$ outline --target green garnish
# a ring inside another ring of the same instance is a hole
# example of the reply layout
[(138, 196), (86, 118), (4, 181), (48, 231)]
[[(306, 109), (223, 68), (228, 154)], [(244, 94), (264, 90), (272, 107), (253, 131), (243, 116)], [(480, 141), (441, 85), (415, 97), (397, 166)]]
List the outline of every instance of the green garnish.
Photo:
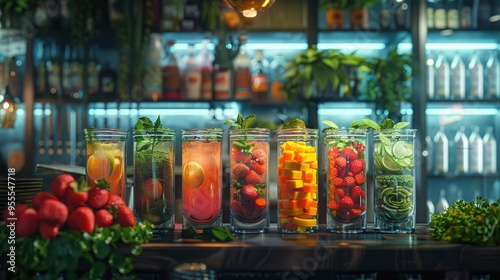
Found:
[(228, 124), (237, 128), (238, 129), (242, 129), (246, 132), (252, 122), (256, 117), (256, 115), (254, 114), (252, 114), (244, 118), (243, 117), (239, 112), (236, 122), (232, 120), (228, 120), (223, 124)]
[(206, 241), (228, 242), (236, 240), (235, 236), (230, 232), (227, 228), (223, 227), (212, 226), (204, 228), (201, 232), (198, 231), (191, 226), (182, 230), (181, 233), (182, 238), (190, 239), (188, 238), (196, 239), (200, 239)]

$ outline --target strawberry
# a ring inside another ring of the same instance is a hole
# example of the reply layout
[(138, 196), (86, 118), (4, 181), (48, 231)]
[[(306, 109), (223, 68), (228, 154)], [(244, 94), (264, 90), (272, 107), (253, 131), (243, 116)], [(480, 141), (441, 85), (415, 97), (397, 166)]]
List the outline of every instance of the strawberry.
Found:
[(248, 164), (250, 161), (250, 155), (246, 155), (237, 148), (233, 146), (232, 149), (232, 153), (233, 157), (237, 163), (242, 162), (240, 163)]
[(359, 159), (354, 159), (356, 160), (352, 160), (349, 165), (350, 170), (353, 174), (357, 174), (363, 171), (365, 166), (364, 161)]
[(350, 218), (354, 219), (355, 218), (359, 217), (361, 215), (362, 211), (359, 209), (353, 208), (355, 209), (351, 209), (350, 212)]
[(328, 174), (330, 179), (338, 177), (338, 170), (339, 169), (335, 168), (334, 163), (333, 161), (329, 161), (329, 172)]
[(237, 163), (232, 170), (232, 174), (235, 179), (243, 178), (248, 174), (250, 170), (248, 166), (246, 164), (242, 163)]
[[(27, 205), (23, 204), (16, 204), (14, 209), (12, 211), (7, 208), (6, 207), (3, 211), (3, 220), (5, 224), (9, 224), (10, 223), (9, 219), (12, 219), (12, 221), (15, 221), (15, 219), (19, 218), (20, 214), (24, 212), (24, 210), (28, 209), (29, 208)], [(12, 213), (13, 215), (10, 214)]]
[(350, 146), (346, 146), (342, 151), (342, 152), (348, 160), (353, 160), (358, 158), (358, 154), (356, 150), (355, 150)]
[(336, 189), (334, 192), (334, 196), (336, 201), (338, 201), (343, 198), (346, 194), (344, 190), (342, 189)]
[(95, 209), (98, 209), (104, 206), (107, 202), (110, 194), (108, 190), (101, 188), (96, 186), (89, 191), (88, 196), (87, 204)]
[(353, 177), (355, 175), (353, 173), (349, 171), (348, 173), (347, 171), (347, 176)]
[(26, 237), (35, 235), (37, 232), (39, 223), (38, 214), (36, 210), (32, 208), (27, 208), (19, 215), (15, 228), (15, 230), (18, 236), (21, 236)]
[(330, 200), (328, 204), (328, 208), (331, 210), (338, 210), (339, 208), (339, 207), (338, 203), (333, 200)]
[(262, 183), (262, 179), (260, 177), (255, 171), (251, 170), (247, 175), (246, 177), (245, 175), (245, 180), (247, 184), (260, 184)]
[(346, 176), (343, 180), (343, 187), (345, 187), (349, 188), (354, 186), (355, 184), (355, 180), (354, 178), (350, 176)]
[(336, 166), (339, 167), (343, 168), (344, 167), (347, 165), (347, 161), (346, 158), (342, 157), (336, 157), (334, 161)]
[(51, 239), (55, 238), (57, 236), (61, 226), (58, 224), (54, 224), (46, 222), (41, 222), (38, 228), (39, 231), (42, 238), (46, 238)]
[(107, 211), (109, 210), (103, 209), (99, 209), (95, 214), (95, 223), (97, 227), (99, 227), (103, 228), (111, 226), (113, 223), (114, 218), (112, 214)]
[(83, 204), (87, 201), (88, 197), (88, 189), (89, 189), (84, 179), (79, 179), (78, 181), (74, 181), (70, 183), (64, 199), (64, 201), (68, 207), (70, 211)]
[(265, 165), (267, 161), (267, 155), (264, 150), (260, 149), (254, 149), (251, 154), (252, 159), (258, 163), (262, 165)]
[(254, 160), (252, 160), (251, 163), (251, 169), (255, 171), (258, 175), (263, 175), (265, 172), (265, 166), (261, 164)]
[(128, 207), (123, 207), (119, 209), (118, 208), (118, 213), (117, 220), (118, 224), (123, 227), (133, 227), (135, 224), (135, 219), (133, 211)]
[(339, 203), (339, 207), (345, 209), (352, 209), (354, 205), (352, 198), (346, 195), (341, 199)]
[(94, 229), (95, 220), (95, 216), (93, 210), (89, 207), (85, 206), (81, 206), (70, 212), (67, 223), (68, 227), (75, 230), (83, 231), (88, 233), (92, 233)]
[(332, 182), (333, 182), (334, 186), (339, 187), (343, 186), (343, 179), (339, 177), (335, 177), (337, 178), (334, 178)]
[(144, 194), (148, 197), (152, 199), (156, 199), (162, 197), (163, 191), (163, 186), (161, 182), (161, 181), (155, 178), (150, 178), (145, 180), (142, 184), (142, 188), (141, 189), (143, 193)]
[(57, 197), (62, 200), (65, 196), (66, 192), (69, 187), (69, 184), (74, 181), (75, 181), (75, 179), (72, 175), (65, 173), (59, 175), (52, 181), (51, 186), (51, 192)]
[(126, 206), (124, 200), (119, 196), (114, 194), (110, 194), (108, 200), (105, 205), (104, 208), (108, 210), (114, 208), (114, 209), (118, 209)]
[(357, 200), (362, 197), (361, 196), (363, 191), (363, 189), (359, 186), (354, 186), (351, 190), (351, 197), (353, 200)]
[(256, 189), (253, 184), (248, 184), (241, 189), (240, 198), (241, 201), (253, 201), (258, 198), (258, 194)]
[(363, 157), (365, 149), (365, 145), (364, 144), (360, 142), (356, 142), (355, 145), (354, 144), (356, 150), (360, 156), (361, 157)]
[(336, 213), (338, 218), (342, 219), (343, 220), (349, 220), (351, 219), (350, 210), (346, 208), (340, 208)]
[(363, 184), (365, 181), (365, 174), (361, 172), (361, 173), (356, 174), (354, 177), (356, 184), (359, 185)]
[(51, 199), (58, 200), (58, 198), (52, 194), (48, 192), (43, 191), (38, 193), (32, 198), (31, 203), (32, 208), (33, 208), (38, 211), (44, 200)]
[(141, 212), (147, 211), (151, 208), (154, 203), (154, 200), (147, 196), (141, 193), (136, 201), (136, 205), (137, 209), (141, 210)]
[(47, 199), (42, 202), (42, 205), (38, 208), (38, 213), (40, 221), (43, 221), (54, 224), (64, 224), (68, 217), (68, 207), (62, 202), (58, 200), (54, 199)]

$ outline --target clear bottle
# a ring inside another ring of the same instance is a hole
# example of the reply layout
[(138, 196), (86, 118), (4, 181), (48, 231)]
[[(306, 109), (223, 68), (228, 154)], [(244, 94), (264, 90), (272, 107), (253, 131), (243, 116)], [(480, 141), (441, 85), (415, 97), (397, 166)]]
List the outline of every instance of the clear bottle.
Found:
[(151, 33), (149, 37), (149, 43), (146, 49), (144, 49), (143, 67), (144, 67), (142, 76), (145, 93), (145, 99), (152, 101), (158, 101), (161, 97), (163, 89), (162, 88), (162, 75), (161, 62), (163, 58), (163, 50), (161, 44), (160, 37), (158, 33)]
[(451, 99), (465, 99), (465, 78), (466, 80), (465, 73), (465, 65), (458, 51), (457, 51), (454, 57), (450, 66), (451, 76)]
[(465, 29), (476, 28), (477, 26), (477, 21), (472, 19), (475, 18), (474, 6), (473, 0), (463, 0), (461, 4), (460, 11), (460, 28)]
[(89, 55), (89, 60), (87, 66), (87, 87), (88, 100), (93, 101), (99, 100), (99, 94), (98, 96), (99, 86), (99, 73), (101, 70), (101, 66), (98, 61), (96, 55), (97, 57), (98, 50), (97, 52), (98, 45), (96, 44), (91, 47)]
[(428, 29), (432, 29), (435, 27), (434, 24), (434, 14), (435, 4), (435, 0), (427, 0), (426, 16), (427, 20), (427, 25)]
[(240, 36), (240, 51), (234, 59), (233, 63), (234, 75), (234, 99), (251, 99), (251, 60), (247, 53), (246, 48), (246, 36)]
[(426, 151), (425, 155), (427, 167), (427, 173), (430, 174), (432, 173), (434, 160), (433, 159), (434, 152), (433, 151), (433, 145), (431, 137), (428, 134), (425, 138), (425, 153)]
[(428, 98), (430, 99), (434, 99), (435, 97), (435, 76), (436, 72), (435, 67), (435, 61), (428, 53), (426, 60), (426, 67), (427, 73), (426, 71), (427, 77), (427, 90)]
[(194, 45), (190, 45), (188, 49), (187, 53), (182, 60), (183, 70), (181, 74), (183, 78), (183, 83), (184, 95), (186, 99), (193, 100), (197, 100), (201, 99), (201, 69), (196, 58), (195, 50)]
[(489, 126), (486, 131), (483, 141), (484, 149), (483, 148), (484, 156), (484, 173), (489, 174), (496, 174), (497, 170), (497, 144), (494, 135), (493, 127)]
[(436, 203), (435, 211), (437, 214), (440, 213), (444, 212), (445, 210), (449, 208), (449, 204), (446, 198), (446, 191), (443, 189), (440, 190), (440, 195), (437, 205)]
[(484, 68), (482, 64), (477, 51), (474, 51), (474, 53), (469, 64), (470, 88), (470, 97), (473, 99), (482, 99), (483, 97), (484, 87), (483, 83), (484, 79)]
[(490, 56), (486, 65), (486, 84), (487, 82), (486, 89), (485, 98), (490, 98), (492, 99), (500, 97), (500, 64), (497, 56), (495, 51), (490, 53)]
[(60, 58), (58, 54), (58, 48), (55, 42), (53, 42), (50, 47), (50, 59), (46, 61), (47, 71), (47, 86), (49, 90), (50, 96), (56, 98), (62, 98), (61, 87), (61, 62)]
[(455, 159), (455, 169), (454, 167), (455, 174), (467, 174), (469, 171), (469, 141), (465, 133), (465, 128), (462, 124), (457, 132), (454, 139)]
[[(37, 45), (35, 58), (37, 62), (35, 66), (35, 96), (38, 98), (47, 97), (47, 79), (46, 62), (48, 59), (49, 50), (47, 47), (48, 45), (44, 43), (40, 43)], [(0, 79), (4, 79), (3, 71), (0, 71)], [(0, 82), (0, 88), (3, 89), (4, 85)]]
[(177, 56), (173, 49), (175, 42), (173, 41), (168, 41), (166, 47), (166, 53), (165, 58), (162, 63), (162, 72), (163, 94), (163, 100), (178, 100), (182, 99), (181, 92), (181, 86), (182, 84), (180, 70)]
[(436, 99), (449, 99), (450, 91), (450, 66), (446, 59), (445, 54), (441, 51), (439, 54), (435, 64), (436, 76)]
[(469, 138), (470, 151), (469, 155), (470, 161), (470, 172), (473, 174), (483, 174), (483, 140), (480, 134), (480, 130), (478, 126), (474, 126), (471, 134)]
[(202, 47), (197, 56), (197, 60), (200, 67), (201, 75), (201, 99), (206, 100), (212, 100), (213, 74), (213, 65), (214, 57), (208, 48), (209, 39), (203, 39), (202, 42)]
[(253, 100), (259, 103), (268, 102), (269, 82), (269, 63), (267, 59), (263, 55), (262, 50), (256, 50), (255, 57), (251, 60), (252, 78), (252, 84)]
[(444, 126), (441, 126), (434, 138), (434, 172), (436, 175), (448, 173), (449, 169), (449, 142), (444, 130)]
[(278, 53), (271, 62), (270, 64), (271, 96), (271, 101), (279, 103), (285, 101), (285, 95), (283, 91), (283, 87), (285, 82), (284, 74), (286, 71), (285, 66), (287, 62), (286, 61), (281, 53)]
[(72, 83), (71, 61), (71, 49), (72, 49), (70, 44), (66, 44), (64, 50), (64, 54), (62, 66), (62, 84), (63, 96), (65, 99), (69, 99), (71, 95)]
[(434, 28), (439, 29), (445, 29), (446, 27), (447, 22), (446, 18), (447, 18), (446, 8), (446, 4), (445, 0), (436, 0), (436, 3), (434, 11)]
[(403, 1), (398, 1), (396, 10), (396, 14), (395, 18), (396, 28), (400, 29), (404, 29), (408, 27), (408, 20), (410, 12), (409, 11), (409, 6), (408, 1), (401, 0)]
[(447, 7), (448, 5), (447, 12), (447, 27), (451, 29), (458, 29), (460, 26), (458, 5), (458, 0), (448, 0)]

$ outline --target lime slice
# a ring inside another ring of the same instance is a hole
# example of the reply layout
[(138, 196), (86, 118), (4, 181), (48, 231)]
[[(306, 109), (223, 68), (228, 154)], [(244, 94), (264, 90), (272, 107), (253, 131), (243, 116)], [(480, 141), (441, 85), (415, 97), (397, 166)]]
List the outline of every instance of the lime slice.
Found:
[(380, 143), (374, 143), (374, 154), (377, 155), (381, 155), (382, 153), (382, 147), (381, 149), (382, 144)]
[(412, 145), (404, 141), (396, 141), (392, 146), (392, 154), (397, 158), (405, 158), (409, 157), (413, 155), (413, 147), (410, 146)]
[(383, 156), (381, 162), (382, 167), (387, 171), (394, 172), (401, 171), (402, 169), (390, 156)]
[(395, 160), (396, 164), (402, 168), (409, 168), (413, 167), (413, 163), (411, 159), (409, 158), (398, 158), (396, 159)]
[(386, 145), (382, 144), (383, 148), (383, 151), (388, 155), (392, 157), (393, 157), (392, 146), (390, 145)]

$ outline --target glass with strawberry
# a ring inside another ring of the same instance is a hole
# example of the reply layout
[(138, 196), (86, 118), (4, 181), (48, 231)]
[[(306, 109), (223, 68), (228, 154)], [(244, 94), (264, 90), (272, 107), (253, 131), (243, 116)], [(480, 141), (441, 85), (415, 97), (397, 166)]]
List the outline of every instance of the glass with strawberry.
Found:
[(340, 129), (331, 128), (325, 130), (325, 135), (324, 142), (326, 149), (327, 177), (327, 195), (326, 199), (327, 223), (326, 227), (328, 231), (342, 233), (360, 233), (366, 231), (366, 159), (367, 129), (344, 128)]
[(133, 137), (134, 141), (134, 203), (132, 208), (136, 216), (139, 221), (147, 221), (154, 225), (154, 232), (168, 232), (174, 230), (175, 195), (174, 175), (175, 149), (175, 137), (176, 131), (168, 128), (163, 128), (159, 116), (154, 125), (148, 117), (141, 117), (136, 124)]
[(242, 118), (238, 118), (241, 122), (235, 126), (240, 127), (229, 131), (231, 177), (230, 190), (230, 230), (234, 232), (245, 233), (256, 233), (268, 231), (270, 222), (269, 213), (268, 184), (268, 160), (270, 140), (270, 130), (263, 128), (247, 128), (248, 123), (255, 115), (251, 115), (244, 120)]

